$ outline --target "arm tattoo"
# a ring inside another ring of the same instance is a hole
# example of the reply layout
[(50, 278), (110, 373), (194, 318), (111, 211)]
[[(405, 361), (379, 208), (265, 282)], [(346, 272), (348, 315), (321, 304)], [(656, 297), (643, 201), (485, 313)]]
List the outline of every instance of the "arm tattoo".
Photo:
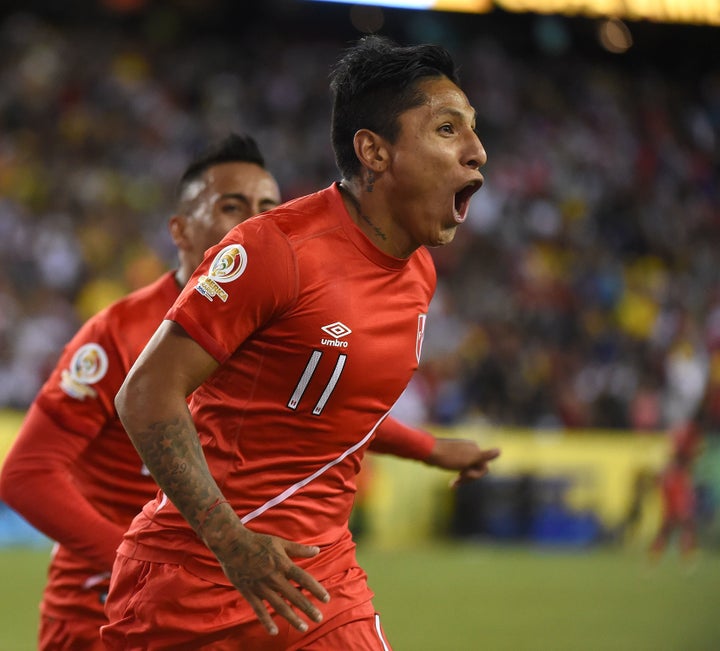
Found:
[(156, 422), (134, 439), (141, 441), (138, 450), (158, 485), (193, 527), (197, 528), (202, 521), (204, 513), (208, 506), (217, 496), (218, 488), (207, 466), (197, 432), (189, 414), (171, 421)]

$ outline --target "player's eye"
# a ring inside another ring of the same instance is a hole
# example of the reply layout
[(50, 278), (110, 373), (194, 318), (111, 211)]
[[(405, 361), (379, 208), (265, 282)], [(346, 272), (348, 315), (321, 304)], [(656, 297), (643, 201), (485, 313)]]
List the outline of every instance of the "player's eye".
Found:
[(269, 201), (265, 201), (261, 202), (259, 208), (261, 212), (263, 212), (274, 209), (275, 208), (279, 205), (279, 203), (274, 201), (268, 200)]
[(233, 201), (225, 203), (221, 206), (221, 211), (226, 214), (236, 214), (240, 212), (245, 212), (247, 208), (242, 202)]

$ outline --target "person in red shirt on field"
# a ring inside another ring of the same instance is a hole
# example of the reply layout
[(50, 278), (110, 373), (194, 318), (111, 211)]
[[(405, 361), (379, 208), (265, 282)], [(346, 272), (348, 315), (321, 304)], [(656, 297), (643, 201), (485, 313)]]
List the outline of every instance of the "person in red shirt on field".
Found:
[[(57, 543), (41, 605), (39, 651), (100, 651), (103, 647), (98, 628), (107, 621), (103, 608), (115, 552), (123, 533), (139, 510), (158, 490), (123, 429), (112, 402), (127, 372), (204, 255), (205, 250), (219, 241), (232, 226), (280, 203), (280, 193), (253, 138), (234, 133), (205, 151), (188, 166), (179, 184), (177, 213), (169, 220), (169, 230), (179, 252), (179, 267), (89, 319), (65, 348), (55, 368), (29, 410), (16, 441), (3, 466), (0, 481), (1, 498)], [(477, 461), (480, 450), (470, 441), (436, 440), (428, 434), (389, 420), (374, 443), (379, 451), (419, 459), (440, 467), (461, 470), (460, 480), (468, 480), (478, 475)]]
[[(428, 308), (437, 278), (427, 247), (448, 244), (467, 215), (471, 195), (481, 186), (486, 154), (474, 130), (475, 113), (458, 84), (454, 63), (445, 49), (431, 45), (401, 47), (382, 37), (365, 37), (347, 51), (333, 70), (332, 140), (342, 180), (321, 191), (296, 199), (241, 224), (210, 250), (132, 368), (115, 400), (121, 421), (161, 490), (134, 520), (118, 550), (106, 607), (109, 623), (100, 630), (107, 649), (176, 649), (321, 651), (388, 650), (364, 572), (358, 565), (348, 524), (361, 460), (419, 363)], [(479, 453), (475, 469), (481, 475), (497, 451)]]
[(687, 560), (692, 560), (697, 547), (696, 514), (697, 505), (696, 490), (693, 474), (694, 463), (700, 452), (701, 442), (701, 418), (699, 417), (671, 431), (671, 459), (659, 477), (662, 505), (662, 518), (659, 530), (652, 542), (650, 548), (651, 559), (658, 560), (667, 548), (674, 533), (679, 532), (679, 545), (681, 556)]

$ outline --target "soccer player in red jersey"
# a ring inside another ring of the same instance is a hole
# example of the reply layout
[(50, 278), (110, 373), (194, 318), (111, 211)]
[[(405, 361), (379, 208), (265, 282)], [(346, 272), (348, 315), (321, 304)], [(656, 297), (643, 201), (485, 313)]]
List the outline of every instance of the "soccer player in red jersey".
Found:
[(659, 530), (651, 543), (650, 552), (652, 561), (658, 561), (667, 548), (674, 533), (679, 531), (679, 542), (681, 557), (687, 561), (693, 561), (697, 546), (697, 525), (696, 521), (697, 499), (695, 481), (693, 475), (694, 462), (700, 453), (702, 440), (701, 423), (702, 412), (699, 416), (689, 422), (675, 427), (671, 432), (671, 458), (659, 477), (660, 493), (662, 500), (662, 518)]
[(280, 204), (280, 193), (274, 177), (269, 173), (255, 141), (248, 137), (232, 135), (196, 159), (186, 170), (179, 185), (177, 213), (169, 219), (169, 229), (179, 255), (179, 266), (148, 286), (125, 297), (88, 320), (65, 347), (56, 366), (29, 409), (18, 436), (5, 461), (0, 478), (0, 497), (56, 543), (42, 600), (39, 650), (103, 650), (98, 628), (105, 623), (104, 604), (116, 548), (133, 517), (158, 489), (124, 432), (112, 401), (127, 373), (208, 248), (218, 242), (231, 227), (257, 213)]
[[(389, 649), (374, 609), (366, 575), (357, 564), (348, 522), (355, 490), (355, 477), (366, 450), (418, 365), (428, 307), (437, 277), (427, 247), (449, 243), (466, 216), (471, 195), (480, 187), (486, 154), (475, 132), (475, 113), (458, 84), (454, 63), (445, 49), (430, 45), (402, 47), (378, 36), (364, 38), (344, 54), (332, 72), (333, 107), (332, 140), (343, 181), (316, 193), (292, 201), (235, 227), (205, 258), (134, 365), (115, 399), (124, 427), (162, 490), (135, 518), (118, 551), (106, 607), (110, 623), (101, 630), (107, 649), (176, 649), (320, 651)], [(489, 451), (478, 464), (481, 470), (498, 452)]]
[[(158, 489), (126, 435), (114, 409), (113, 399), (127, 372), (203, 256), (233, 225), (280, 203), (280, 193), (252, 137), (231, 135), (192, 161), (179, 183), (177, 212), (169, 221), (170, 232), (179, 252), (179, 267), (149, 286), (131, 294), (89, 320), (65, 348), (54, 371), (34, 401), (0, 475), (1, 498), (46, 534), (57, 541), (41, 606), (39, 651), (102, 650), (99, 627), (107, 621), (103, 609), (115, 550), (132, 518)], [(470, 480), (483, 474), (484, 454), (471, 441), (438, 439), (387, 418), (373, 445), (378, 451), (421, 460), (431, 465), (461, 471), (459, 481)]]

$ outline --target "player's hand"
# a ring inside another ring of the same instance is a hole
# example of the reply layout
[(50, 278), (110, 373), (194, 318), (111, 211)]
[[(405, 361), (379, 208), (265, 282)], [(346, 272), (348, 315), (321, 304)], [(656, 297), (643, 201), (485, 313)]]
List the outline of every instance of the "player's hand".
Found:
[(242, 531), (229, 545), (223, 545), (220, 551), (213, 549), (225, 573), (233, 584), (242, 594), (253, 609), (261, 623), (272, 636), (278, 633), (278, 628), (271, 617), (265, 602), (299, 631), (307, 631), (308, 625), (299, 615), (294, 607), (315, 622), (323, 620), (320, 611), (301, 590), (305, 589), (323, 603), (329, 601), (329, 595), (319, 582), (291, 561), (289, 557), (309, 558), (319, 553), (319, 548), (300, 544), (277, 537), (253, 533), (240, 525)]
[(489, 472), (489, 462), (496, 458), (500, 455), (500, 450), (496, 448), (485, 450), (481, 449), (474, 441), (463, 439), (437, 438), (431, 454), (424, 462), (429, 465), (445, 469), (459, 471), (458, 476), (451, 482), (453, 487), (479, 479)]

